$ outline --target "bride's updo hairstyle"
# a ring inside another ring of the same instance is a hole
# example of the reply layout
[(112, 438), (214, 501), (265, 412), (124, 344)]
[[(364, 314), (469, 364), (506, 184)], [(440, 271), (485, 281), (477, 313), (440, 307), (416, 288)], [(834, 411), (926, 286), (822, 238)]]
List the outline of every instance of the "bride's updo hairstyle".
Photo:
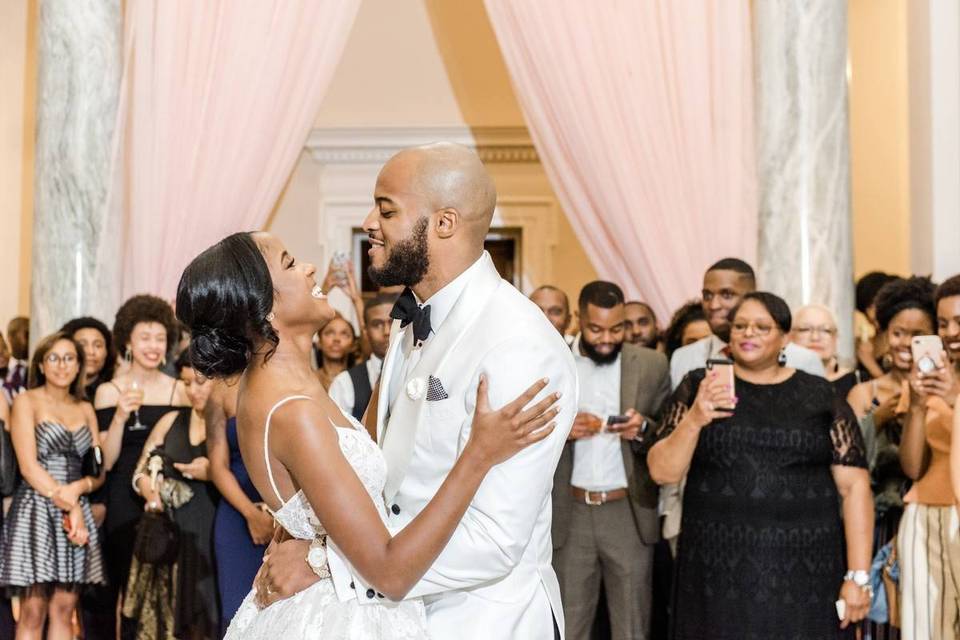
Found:
[(272, 309), (274, 293), (268, 266), (250, 232), (239, 232), (231, 235), (201, 253), (184, 269), (178, 288), (176, 302), (176, 315), (191, 331), (190, 360), (194, 369), (206, 377), (228, 377), (245, 371), (259, 340), (268, 344), (267, 358), (271, 356), (280, 340), (266, 317)]

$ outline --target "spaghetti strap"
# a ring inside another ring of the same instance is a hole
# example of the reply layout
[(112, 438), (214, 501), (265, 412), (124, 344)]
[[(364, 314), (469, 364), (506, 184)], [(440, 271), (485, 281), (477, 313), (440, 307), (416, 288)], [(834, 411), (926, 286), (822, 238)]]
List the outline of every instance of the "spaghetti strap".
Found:
[(272, 489), (280, 504), (282, 506), (285, 502), (280, 493), (273, 477), (268, 445), (269, 430), (272, 417), (276, 410), (288, 402), (293, 400), (302, 399), (310, 400), (310, 396), (300, 395), (295, 395), (286, 397), (275, 403), (268, 413), (265, 424), (264, 431), (264, 441), (263, 445), (265, 462), (269, 481)]
[(172, 389), (171, 395), (168, 404), (173, 407), (173, 403), (176, 393), (178, 383), (179, 385), (179, 380), (175, 378), (174, 379), (174, 383)]

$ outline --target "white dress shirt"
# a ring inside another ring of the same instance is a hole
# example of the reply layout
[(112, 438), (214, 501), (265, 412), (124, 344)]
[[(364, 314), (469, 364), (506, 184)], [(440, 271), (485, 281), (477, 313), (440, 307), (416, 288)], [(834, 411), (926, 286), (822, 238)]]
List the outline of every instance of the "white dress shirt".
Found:
[[(608, 491), (628, 487), (619, 434), (601, 432), (592, 436), (575, 440), (571, 485), (589, 491)], [(572, 348), (580, 384), (579, 411), (593, 414), (605, 421), (608, 416), (620, 415), (621, 355), (611, 364), (599, 365), (580, 352), (580, 336), (574, 340)]]
[[(335, 377), (329, 390), (329, 396), (340, 408), (345, 414), (353, 414), (355, 399), (355, 393), (352, 380), (348, 371), (343, 371)], [(384, 360), (372, 354), (365, 364), (371, 389), (375, 388)]]
[(393, 372), (390, 379), (389, 391), (390, 407), (392, 408), (402, 386), (406, 381), (406, 373), (415, 367), (420, 358), (421, 350), (431, 339), (436, 333), (447, 317), (470, 280), (473, 272), (479, 268), (483, 261), (482, 257), (461, 274), (425, 301), (417, 301), (420, 307), (430, 305), (431, 334), (418, 346), (414, 345), (412, 324), (408, 324), (402, 331), (401, 338), (401, 349), (395, 361)]
[[(728, 344), (715, 335), (711, 335), (696, 342), (676, 350), (671, 358), (670, 367), (672, 388), (676, 388), (687, 374), (695, 369), (704, 368), (708, 359), (725, 357), (722, 352)], [(794, 343), (788, 343), (785, 349), (786, 359), (786, 366), (797, 369), (816, 376), (825, 377), (825, 372), (822, 362), (816, 353)]]

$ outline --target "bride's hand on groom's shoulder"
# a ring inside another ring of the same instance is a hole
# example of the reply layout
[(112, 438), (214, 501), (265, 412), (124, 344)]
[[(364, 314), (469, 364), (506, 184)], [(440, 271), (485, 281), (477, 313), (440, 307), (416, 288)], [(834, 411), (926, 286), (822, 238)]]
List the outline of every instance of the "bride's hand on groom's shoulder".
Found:
[(547, 438), (556, 426), (552, 421), (560, 411), (556, 405), (561, 396), (559, 392), (550, 394), (532, 406), (531, 401), (549, 384), (547, 379), (538, 380), (518, 397), (500, 409), (495, 411), (490, 407), (488, 393), (488, 381), (486, 375), (481, 375), (477, 393), (476, 409), (468, 442), (463, 455), (474, 455), (480, 464), (491, 467), (506, 460), (523, 449)]

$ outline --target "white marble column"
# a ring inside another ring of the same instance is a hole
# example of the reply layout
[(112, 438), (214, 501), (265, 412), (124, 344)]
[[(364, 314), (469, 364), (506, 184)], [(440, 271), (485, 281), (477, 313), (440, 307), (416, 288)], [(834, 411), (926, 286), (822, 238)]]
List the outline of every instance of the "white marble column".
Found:
[(79, 315), (93, 315), (112, 325), (118, 302), (120, 257), (120, 225), (109, 221), (105, 204), (122, 62), (122, 16), (120, 0), (44, 0), (40, 3), (35, 167), (31, 299), (31, 336), (33, 343), (59, 328), (66, 320)]
[(759, 216), (759, 286), (783, 296), (794, 309), (806, 303), (822, 303), (833, 310), (838, 319), (841, 336), (841, 355), (850, 358), (853, 353), (852, 319), (853, 293), (847, 92), (847, 27), (846, 2), (835, 0), (765, 0), (754, 3), (754, 53), (760, 207)]

